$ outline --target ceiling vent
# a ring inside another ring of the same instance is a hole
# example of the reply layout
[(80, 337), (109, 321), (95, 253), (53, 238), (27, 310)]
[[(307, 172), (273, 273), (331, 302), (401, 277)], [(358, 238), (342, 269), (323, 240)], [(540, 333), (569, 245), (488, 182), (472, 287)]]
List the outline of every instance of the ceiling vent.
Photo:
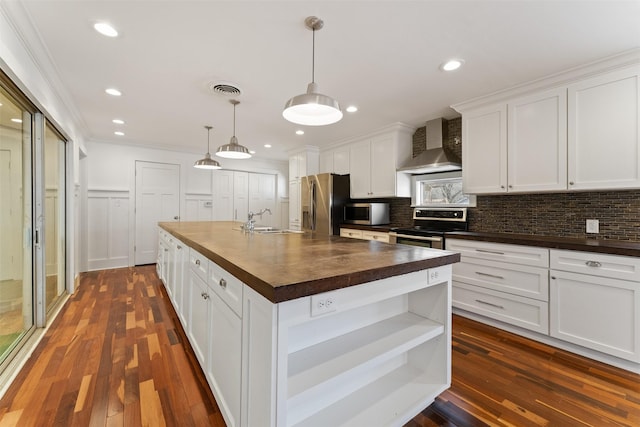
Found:
[(222, 81), (217, 81), (215, 82), (210, 82), (208, 85), (210, 91), (216, 94), (229, 97), (239, 97), (242, 93), (241, 89), (235, 84), (230, 82)]

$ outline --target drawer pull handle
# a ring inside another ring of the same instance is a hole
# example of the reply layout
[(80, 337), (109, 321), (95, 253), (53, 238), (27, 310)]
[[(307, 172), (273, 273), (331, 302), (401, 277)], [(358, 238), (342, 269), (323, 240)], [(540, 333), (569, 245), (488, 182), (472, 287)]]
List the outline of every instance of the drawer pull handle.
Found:
[(200, 260), (198, 259), (195, 260), (195, 265), (199, 266), (200, 264)]
[(476, 271), (475, 273), (478, 275), (494, 278), (502, 280), (504, 280), (504, 277), (502, 276), (495, 275), (487, 273), (481, 272)]
[(179, 245), (178, 244), (177, 249), (181, 250), (183, 248), (181, 247), (183, 246)]
[(227, 283), (225, 279), (223, 278), (222, 277), (219, 281), (219, 286), (223, 288), (224, 289), (226, 289)]
[(493, 307), (501, 309), (504, 309), (504, 307), (500, 305), (496, 304), (495, 304), (481, 300), (477, 299), (475, 301), (481, 304), (487, 305)]
[(202, 291), (201, 296), (204, 300), (206, 300), (210, 297), (209, 296), (207, 293), (203, 292)]
[(480, 249), (476, 249), (477, 252), (493, 254), (502, 255), (504, 255), (504, 252), (496, 251), (492, 250)]
[(590, 260), (585, 262), (585, 264), (589, 267), (601, 267), (602, 265), (601, 263), (597, 261), (593, 261)]

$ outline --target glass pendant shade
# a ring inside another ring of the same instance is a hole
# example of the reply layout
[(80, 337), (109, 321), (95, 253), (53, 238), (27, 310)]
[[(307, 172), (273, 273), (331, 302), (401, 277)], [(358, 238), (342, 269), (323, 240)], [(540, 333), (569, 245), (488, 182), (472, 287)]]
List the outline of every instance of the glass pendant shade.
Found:
[(222, 168), (220, 164), (216, 160), (212, 159), (209, 150), (210, 146), (209, 145), (209, 133), (212, 127), (210, 126), (204, 126), (207, 130), (207, 152), (204, 158), (199, 160), (194, 163), (194, 168), (202, 169), (206, 169), (213, 170)]
[(293, 123), (310, 126), (320, 126), (335, 123), (342, 119), (343, 115), (337, 100), (323, 94), (317, 93), (317, 84), (312, 82), (308, 85), (307, 92), (293, 97), (286, 102), (285, 108), (282, 114), (285, 119)]
[(236, 136), (235, 135), (235, 106), (240, 102), (236, 100), (230, 100), (234, 107), (233, 124), (233, 135), (231, 138), (229, 143), (219, 147), (216, 152), (216, 156), (232, 159), (248, 159), (252, 156), (247, 148), (239, 144)]

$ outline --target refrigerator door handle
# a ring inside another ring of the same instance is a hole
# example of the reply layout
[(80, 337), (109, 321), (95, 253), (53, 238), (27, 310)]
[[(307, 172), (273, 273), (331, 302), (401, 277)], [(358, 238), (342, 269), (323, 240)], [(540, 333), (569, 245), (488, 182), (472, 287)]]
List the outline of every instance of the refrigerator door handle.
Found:
[(316, 231), (316, 181), (311, 179), (310, 186), (310, 198), (309, 202), (310, 216), (310, 227), (312, 231)]

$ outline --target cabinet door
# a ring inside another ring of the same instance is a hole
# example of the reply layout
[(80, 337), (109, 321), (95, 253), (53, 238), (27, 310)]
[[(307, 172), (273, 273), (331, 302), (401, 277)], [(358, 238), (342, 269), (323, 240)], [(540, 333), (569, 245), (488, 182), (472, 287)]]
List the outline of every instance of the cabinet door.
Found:
[(569, 188), (578, 190), (591, 189), (605, 189), (636, 188), (640, 187), (640, 153), (638, 124), (640, 91), (639, 84), (639, 66), (588, 79), (569, 86), (568, 91), (568, 164)]
[(507, 192), (507, 172), (507, 110), (506, 105), (499, 105), (490, 108), (472, 111), (464, 114), (462, 118), (463, 134), (463, 157), (464, 161), (463, 176), (463, 184), (464, 192), (470, 194), (495, 193)]
[(249, 201), (248, 210), (254, 212), (258, 212), (266, 208), (270, 209), (271, 214), (267, 213), (263, 214), (262, 217), (256, 217), (257, 222), (261, 225), (268, 226), (275, 226), (277, 222), (276, 201), (276, 180), (273, 174), (249, 173)]
[(640, 290), (638, 283), (608, 278), (551, 270), (550, 275), (550, 334), (554, 337), (631, 361), (640, 362)]
[(212, 175), (214, 192), (213, 201), (213, 208), (214, 206), (213, 217), (215, 221), (230, 221), (234, 219), (234, 172), (227, 170), (222, 170), (218, 171), (213, 171)]
[(246, 221), (248, 213), (248, 203), (249, 181), (249, 172), (234, 172), (234, 190), (233, 194), (234, 200), (234, 213), (233, 220), (240, 221)]
[(508, 141), (507, 145), (508, 159), (508, 192), (524, 192), (562, 190), (567, 188), (566, 89), (561, 88), (555, 90), (522, 98), (509, 102), (508, 111)]
[(371, 197), (371, 145), (368, 140), (352, 144), (350, 148), (350, 194), (352, 199), (363, 198), (367, 198)]
[(289, 220), (290, 224), (289, 227), (293, 229), (299, 230), (301, 225), (301, 214), (300, 191), (300, 180), (289, 181)]
[(188, 249), (181, 241), (177, 241), (175, 256), (175, 262), (176, 270), (175, 268), (174, 304), (175, 310), (184, 327), (186, 324), (186, 315), (185, 303), (186, 295), (185, 290), (187, 287), (185, 271), (188, 271)]
[(195, 354), (202, 367), (207, 367), (209, 359), (210, 329), (209, 313), (210, 307), (210, 293), (204, 281), (194, 272), (190, 270), (189, 279), (189, 301), (190, 311), (188, 321), (188, 335)]
[(217, 403), (221, 408), (226, 424), (230, 427), (239, 426), (240, 420), (241, 386), (241, 363), (242, 323), (241, 318), (232, 311), (217, 294), (211, 293), (211, 356), (209, 364), (211, 376), (210, 381), (213, 387)]
[(383, 135), (371, 139), (371, 164), (370, 168), (371, 186), (371, 197), (394, 197), (396, 186), (396, 153), (395, 140), (392, 135)]
[(333, 153), (333, 172), (340, 175), (349, 174), (350, 172), (350, 152), (348, 148), (342, 148), (340, 149), (336, 149)]
[(320, 154), (319, 165), (319, 173), (334, 173), (334, 155), (333, 151), (327, 151)]

